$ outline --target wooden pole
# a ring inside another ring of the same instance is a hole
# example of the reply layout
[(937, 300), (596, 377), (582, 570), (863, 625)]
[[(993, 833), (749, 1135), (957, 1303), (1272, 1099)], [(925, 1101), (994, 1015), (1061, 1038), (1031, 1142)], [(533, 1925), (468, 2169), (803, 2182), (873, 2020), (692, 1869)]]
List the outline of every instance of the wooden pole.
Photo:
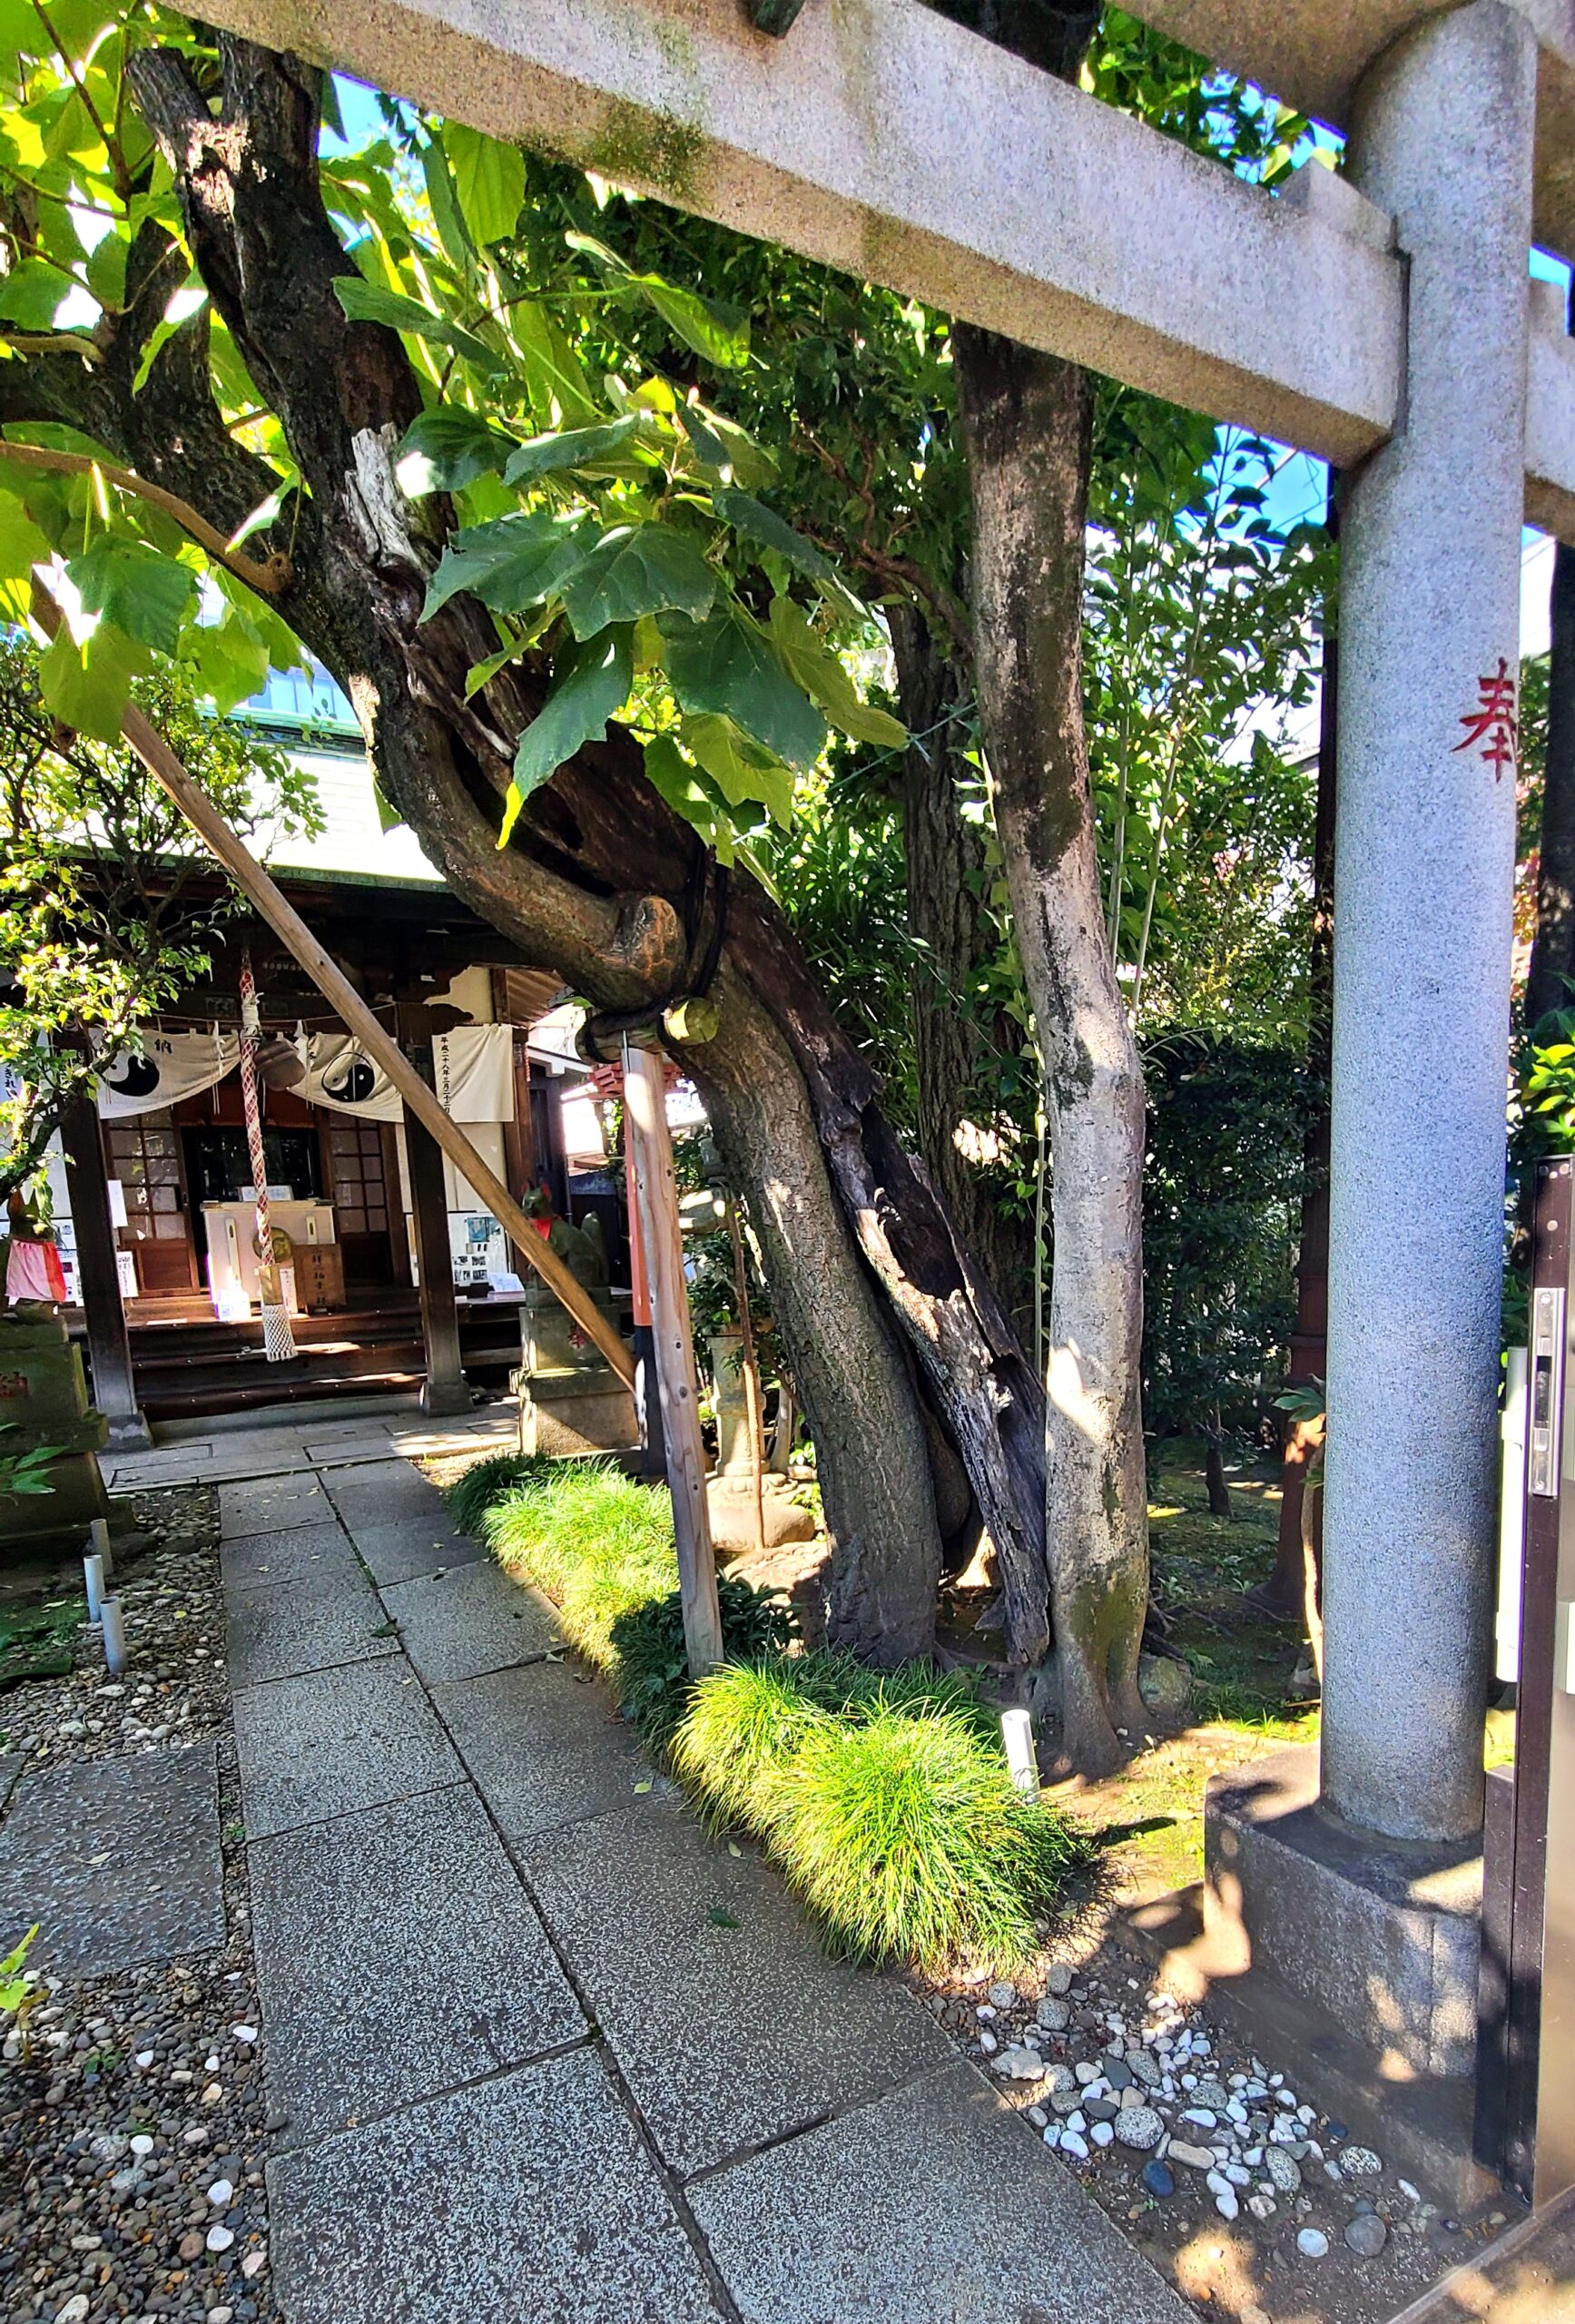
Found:
[(146, 1419), (139, 1405), (118, 1266), (100, 1123), (91, 1093), (82, 1088), (73, 1095), (60, 1123), (74, 1234), (78, 1289), (84, 1314), (92, 1374), (94, 1404), (109, 1419), (112, 1446), (146, 1446), (153, 1441)]
[(729, 1196), (726, 1207), (742, 1336), (741, 1359), (747, 1422), (750, 1432), (755, 1550), (764, 1550), (763, 1481), (763, 1410), (760, 1373), (749, 1303), (749, 1289), (744, 1249), (734, 1201)]
[[(136, 705), (128, 704), (122, 719), (123, 736), (312, 980), (370, 1059), (381, 1068), (405, 1103), (497, 1219), (522, 1258), (548, 1285), (626, 1386), (634, 1386), (633, 1356), (615, 1326), (604, 1316), (561, 1259), (533, 1228), (525, 1213), (354, 989), (274, 882), (188, 773), (182, 761)], [(40, 589), (34, 596), (39, 621), (53, 637), (61, 618), (58, 606)]]
[(665, 1108), (664, 1081), (661, 1057), (624, 1039), (625, 1129), (635, 1169), (638, 1212), (652, 1309), (655, 1347), (679, 1570), (685, 1640), (691, 1673), (698, 1679), (724, 1659), (699, 1417), (697, 1383), (682, 1254), (682, 1236)]
[[(426, 1377), (421, 1396), (422, 1410), (434, 1416), (452, 1415), (470, 1410), (470, 1392), (464, 1377), (442, 1155), (421, 1122), (412, 1118), (404, 1125), (416, 1243)], [(430, 1013), (424, 1004), (399, 1006), (396, 1019), (401, 1040), (425, 1081), (432, 1078)]]

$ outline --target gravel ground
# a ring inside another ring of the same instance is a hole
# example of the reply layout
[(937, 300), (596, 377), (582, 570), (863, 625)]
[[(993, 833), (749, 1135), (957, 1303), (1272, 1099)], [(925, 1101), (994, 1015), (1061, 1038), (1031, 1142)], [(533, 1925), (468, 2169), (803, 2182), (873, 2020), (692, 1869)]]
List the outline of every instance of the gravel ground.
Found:
[(1266, 2324), (1383, 2324), (1447, 2270), (1503, 2230), (1502, 2210), (1463, 2221), (1451, 2217), (1318, 2103), (1316, 2091), (1294, 2085), (1270, 2058), (1253, 2055), (1199, 2009), (1178, 2002), (1124, 1952), (1109, 1944), (1078, 1965), (1048, 1959), (1018, 1984), (979, 1981), (928, 1989), (924, 1999), (1114, 2219), (1204, 2317)]
[(217, 1737), (227, 1938), (221, 1950), (95, 1979), (48, 1979), (22, 2038), (8, 2036), (0, 2063), (0, 2324), (98, 2324), (98, 2319), (154, 2318), (187, 2324), (279, 2324), (268, 2269), (263, 2172), (266, 2122), (238, 1787), (225, 1670), (215, 1502), (212, 1489), (193, 1487), (137, 1496), (131, 1504), (144, 1543), (118, 1571), (131, 1665), (123, 1686), (105, 1683), (96, 1637), (83, 1633), (71, 1675), (25, 1682), (0, 1698), (0, 1750), (25, 1752), (28, 1768), (148, 1751), (211, 1736)]

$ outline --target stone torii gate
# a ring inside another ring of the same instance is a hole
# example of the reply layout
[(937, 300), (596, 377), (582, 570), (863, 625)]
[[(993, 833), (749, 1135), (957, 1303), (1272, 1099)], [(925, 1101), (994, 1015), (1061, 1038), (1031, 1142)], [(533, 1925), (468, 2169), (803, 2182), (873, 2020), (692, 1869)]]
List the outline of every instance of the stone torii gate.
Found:
[[(331, 63), (500, 136), (536, 143), (621, 182), (1325, 458), (1344, 471), (1325, 1526), (1326, 1658), (1322, 1780), (1327, 1829), (1348, 1828), (1358, 1884), (1365, 1835), (1461, 1854), (1479, 1829), (1495, 1492), (1495, 1423), (1515, 799), (1511, 738), (1522, 519), (1575, 542), (1575, 357), (1558, 296), (1527, 279), (1531, 238), (1575, 256), (1575, 0), (1132, 0), (1155, 25), (1347, 132), (1347, 175), (1309, 165), (1274, 197), (908, 0), (810, 0), (785, 40), (757, 32), (734, 0), (211, 0), (208, 15), (258, 39)], [(1409, 2045), (1436, 2067), (1436, 2026), (1420, 2025)], [(1373, 1965), (1352, 1956), (1344, 1973), (1358, 1997)]]

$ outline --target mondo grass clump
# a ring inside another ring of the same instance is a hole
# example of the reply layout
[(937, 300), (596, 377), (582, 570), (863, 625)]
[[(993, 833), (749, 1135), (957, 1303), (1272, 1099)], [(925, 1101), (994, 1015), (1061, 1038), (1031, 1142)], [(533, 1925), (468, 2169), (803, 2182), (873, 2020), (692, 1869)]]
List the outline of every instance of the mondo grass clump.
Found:
[(1094, 1866), (1095, 1846), (1048, 1807), (1014, 1788), (993, 1718), (967, 1681), (911, 1669), (880, 1676), (836, 1656), (813, 1655), (725, 1669), (701, 1681), (673, 1738), (674, 1765), (713, 1818), (755, 1831), (821, 1923), (832, 1948), (859, 1960), (901, 1962), (935, 1974), (963, 1959), (1005, 1968), (1018, 1965), (1038, 1948), (1037, 1918), (1066, 1909), (1069, 1884)]
[(908, 1667), (881, 1674), (834, 1652), (792, 1654), (792, 1613), (782, 1600), (726, 1574), (718, 1582), (727, 1664), (695, 1684), (687, 1672), (669, 1498), (606, 1462), (539, 1462), (485, 1506), (477, 1526), (501, 1565), (555, 1600), (568, 1640), (605, 1673), (620, 1703), (650, 1746), (664, 1754), (708, 1822), (755, 1833), (816, 1917), (831, 1949), (861, 1961), (904, 1963), (935, 1974), (960, 1962), (1012, 1969), (1038, 1949), (1037, 1919), (1066, 1910), (1071, 1883), (1094, 1865), (1094, 1844), (1046, 1805), (1012, 1786), (995, 1715), (966, 1678)]
[(552, 1465), (547, 1455), (508, 1453), (490, 1456), (473, 1464), (444, 1490), (444, 1502), (456, 1524), (464, 1531), (479, 1537), (485, 1514), (494, 1503), (519, 1485), (541, 1477)]
[[(664, 1749), (692, 1693), (684, 1642), (670, 1502), (666, 1492), (637, 1482), (608, 1462), (547, 1462), (488, 1505), (479, 1521), (481, 1534), (504, 1569), (537, 1587), (556, 1602), (568, 1640), (605, 1673), (621, 1705), (653, 1747)], [(793, 1620), (784, 1601), (734, 1577), (723, 1576), (718, 1590), (724, 1647), (730, 1657), (779, 1652), (792, 1641)]]

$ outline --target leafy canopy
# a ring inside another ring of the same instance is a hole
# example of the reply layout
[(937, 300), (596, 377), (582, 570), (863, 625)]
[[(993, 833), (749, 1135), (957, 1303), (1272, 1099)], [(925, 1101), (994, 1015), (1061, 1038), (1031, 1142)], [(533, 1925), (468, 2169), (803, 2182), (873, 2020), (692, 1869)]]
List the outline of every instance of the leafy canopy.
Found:
[[(471, 670), (473, 692), (527, 657), (549, 674), (544, 704), (520, 737), (499, 845), (527, 799), (567, 758), (620, 718), (638, 735), (653, 783), (727, 861), (740, 834), (791, 820), (794, 780), (816, 765), (831, 728), (899, 745), (901, 726), (859, 698), (838, 647), (873, 637), (869, 615), (825, 555), (770, 504), (773, 458), (714, 402), (709, 383), (744, 375), (754, 363), (746, 307), (700, 294), (655, 266), (630, 263), (580, 221), (545, 235), (528, 211), (525, 156), (483, 133), (384, 100), (385, 135), (354, 153), (330, 138), (320, 159), (325, 197), (348, 255), (336, 291), (348, 319), (399, 332), (426, 404), (395, 456), (414, 538), (441, 541), (422, 617), (435, 619), (456, 591), (471, 592), (492, 614), (497, 649)], [(20, 363), (74, 346), (90, 369), (101, 357), (94, 327), (124, 310), (129, 252), (150, 231), (186, 258), (186, 272), (142, 357), (142, 379), (172, 333), (198, 334), (223, 423), (274, 471), (276, 485), (227, 546), (208, 541), (141, 491), (79, 428), (31, 425), (10, 432), (38, 452), (98, 456), (82, 473), (0, 458), (0, 615), (25, 619), (36, 567), (68, 616), (39, 667), (44, 704), (79, 734), (112, 740), (133, 681), (173, 662), (221, 710), (301, 656), (250, 557), (261, 537), (288, 548), (291, 497), (305, 489), (278, 420), (247, 373), (188, 251), (169, 171), (138, 112), (124, 67), (139, 44), (176, 46), (211, 84), (213, 54), (201, 26), (160, 8), (87, 0), (0, 0), (0, 359)], [(660, 359), (651, 360), (631, 326), (643, 316), (659, 337)]]

